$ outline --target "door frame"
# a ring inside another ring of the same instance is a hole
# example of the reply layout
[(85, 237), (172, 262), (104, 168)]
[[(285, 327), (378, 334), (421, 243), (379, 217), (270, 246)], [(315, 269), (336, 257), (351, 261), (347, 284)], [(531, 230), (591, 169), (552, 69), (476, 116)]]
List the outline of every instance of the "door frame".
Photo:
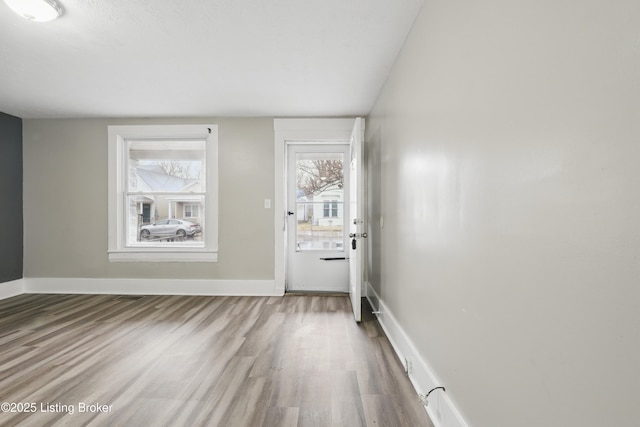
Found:
[(274, 174), (275, 178), (274, 207), (274, 255), (275, 292), (284, 294), (287, 268), (286, 263), (287, 256), (286, 237), (287, 206), (286, 193), (286, 156), (288, 144), (299, 144), (303, 143), (316, 144), (326, 143), (331, 144), (349, 143), (355, 118), (338, 119), (274, 119)]

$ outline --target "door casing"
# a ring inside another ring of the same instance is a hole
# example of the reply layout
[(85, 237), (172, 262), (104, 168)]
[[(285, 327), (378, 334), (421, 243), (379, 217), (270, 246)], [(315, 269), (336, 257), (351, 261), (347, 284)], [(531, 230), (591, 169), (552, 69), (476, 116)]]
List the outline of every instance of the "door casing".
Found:
[(286, 277), (286, 233), (285, 235), (287, 217), (286, 194), (286, 157), (287, 145), (293, 143), (349, 143), (354, 123), (353, 117), (345, 119), (274, 119), (274, 174), (275, 178), (274, 207), (275, 254), (274, 259), (275, 292), (284, 294)]

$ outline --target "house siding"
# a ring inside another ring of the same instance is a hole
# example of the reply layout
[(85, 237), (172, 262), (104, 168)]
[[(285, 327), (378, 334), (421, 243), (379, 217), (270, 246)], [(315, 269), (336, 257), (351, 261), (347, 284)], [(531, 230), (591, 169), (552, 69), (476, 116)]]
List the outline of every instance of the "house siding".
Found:
[(0, 197), (2, 208), (0, 212), (0, 221), (3, 225), (0, 229), (0, 283), (23, 278), (23, 212), (22, 175), (23, 171), (22, 148), (22, 120), (0, 112)]

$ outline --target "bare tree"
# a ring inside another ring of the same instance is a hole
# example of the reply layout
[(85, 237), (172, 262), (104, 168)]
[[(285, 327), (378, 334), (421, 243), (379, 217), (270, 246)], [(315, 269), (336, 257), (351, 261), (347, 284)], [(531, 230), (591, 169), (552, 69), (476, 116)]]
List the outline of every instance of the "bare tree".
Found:
[(297, 184), (299, 189), (303, 191), (305, 195), (316, 195), (324, 191), (335, 189), (341, 189), (344, 183), (343, 178), (343, 164), (342, 160), (304, 160), (297, 163)]
[(167, 175), (183, 178), (189, 179), (194, 178), (199, 178), (199, 176), (193, 176), (191, 168), (191, 163), (184, 161), (178, 161), (173, 160), (169, 161), (162, 161), (157, 164), (164, 170)]

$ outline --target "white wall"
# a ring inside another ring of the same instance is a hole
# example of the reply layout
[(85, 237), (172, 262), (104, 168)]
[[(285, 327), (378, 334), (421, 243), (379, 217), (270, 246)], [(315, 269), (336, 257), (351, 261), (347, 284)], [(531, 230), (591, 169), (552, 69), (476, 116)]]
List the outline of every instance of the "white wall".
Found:
[(367, 136), (370, 171), (369, 204), (372, 233), (370, 283), (447, 390), (447, 394), (472, 427), (640, 426), (640, 108), (640, 3), (636, 0), (472, 1), (428, 0), (423, 9), (369, 118)]

